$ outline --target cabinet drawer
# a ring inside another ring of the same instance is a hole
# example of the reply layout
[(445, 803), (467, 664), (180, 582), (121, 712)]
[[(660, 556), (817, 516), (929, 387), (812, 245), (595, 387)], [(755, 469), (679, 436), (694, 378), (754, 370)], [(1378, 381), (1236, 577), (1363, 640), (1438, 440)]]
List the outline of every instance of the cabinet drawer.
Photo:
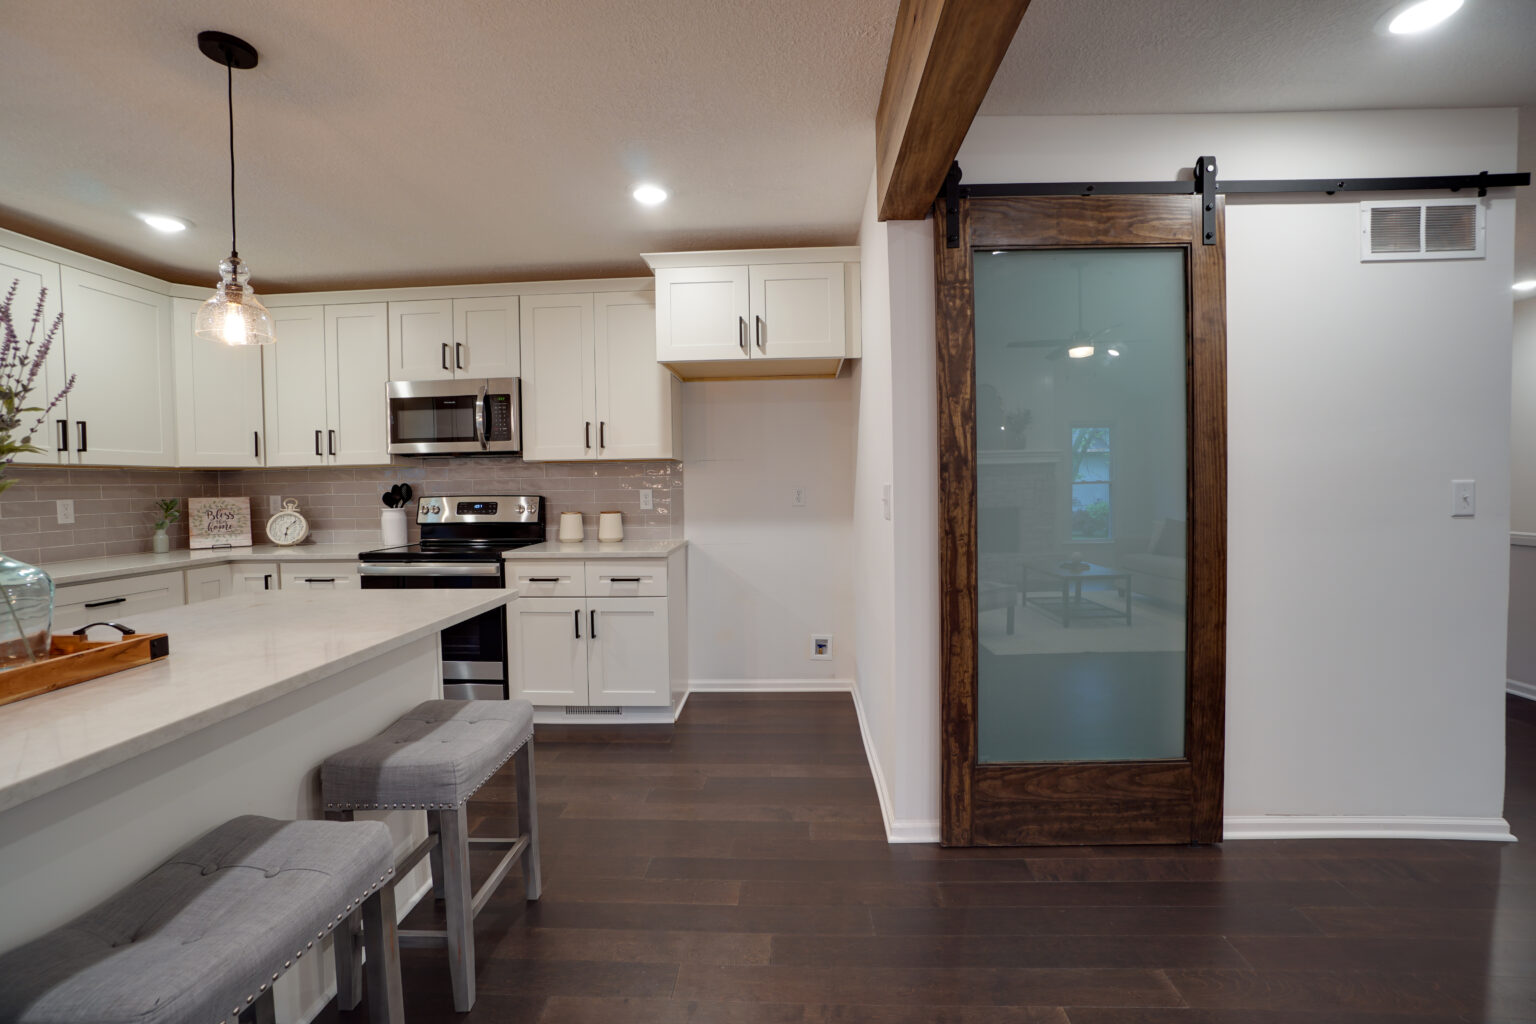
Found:
[(667, 592), (666, 562), (661, 560), (617, 560), (613, 561), (589, 561), (585, 563), (585, 577), (586, 595), (593, 597), (640, 597), (665, 596)]
[(67, 632), (91, 622), (120, 620), (137, 614), (185, 604), (184, 576), (180, 570), (116, 580), (66, 585), (57, 588), (54, 619), (54, 632)]
[(358, 562), (315, 562), (313, 563), (283, 564), (278, 567), (282, 589), (355, 589), (359, 587)]
[(585, 595), (585, 581), (582, 561), (562, 562), (535, 560), (522, 562), (508, 561), (506, 565), (507, 587), (517, 591), (520, 597), (580, 597)]

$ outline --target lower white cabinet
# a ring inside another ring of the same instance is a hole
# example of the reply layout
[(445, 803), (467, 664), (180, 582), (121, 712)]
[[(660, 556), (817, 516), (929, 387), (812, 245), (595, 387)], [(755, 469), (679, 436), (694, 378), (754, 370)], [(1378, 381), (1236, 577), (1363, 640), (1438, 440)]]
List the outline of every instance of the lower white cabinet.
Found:
[(122, 579), (63, 585), (56, 590), (53, 631), (57, 633), (67, 632), (93, 622), (114, 621), (137, 614), (186, 604), (184, 575), (181, 570), (148, 574)]
[[(599, 707), (664, 707), (680, 694), (685, 680), (685, 569), (679, 549), (676, 566), (660, 559), (596, 562), (532, 560), (508, 565), (508, 581), (520, 594), (508, 607), (509, 682), (512, 695), (542, 706)], [(607, 596), (617, 593), (607, 576), (622, 575), (629, 594), (644, 592), (651, 596)], [(557, 596), (522, 596), (543, 587), (545, 592), (578, 589), (582, 593)], [(645, 579), (643, 588), (627, 581)]]
[(283, 564), (280, 568), (280, 585), (283, 590), (303, 589), (316, 590), (359, 589), (360, 581), (357, 562), (322, 562)]
[(221, 598), (233, 593), (231, 575), (227, 566), (210, 566), (185, 570), (185, 597), (188, 604)]
[(230, 575), (232, 593), (238, 593), (279, 589), (280, 583), (277, 563), (240, 562), (231, 564), (227, 569)]

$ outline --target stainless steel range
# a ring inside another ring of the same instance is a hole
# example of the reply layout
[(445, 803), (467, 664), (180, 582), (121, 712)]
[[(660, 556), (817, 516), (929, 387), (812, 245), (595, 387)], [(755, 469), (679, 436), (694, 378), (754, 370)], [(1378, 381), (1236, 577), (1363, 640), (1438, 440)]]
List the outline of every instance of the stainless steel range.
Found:
[[(459, 495), (422, 497), (417, 501), (416, 516), (421, 538), (417, 543), (360, 553), (359, 573), (362, 589), (506, 588), (502, 552), (545, 541), (545, 506), (541, 497), (528, 495)], [(454, 699), (507, 699), (507, 633), (505, 609), (496, 609), (450, 627), (441, 634), (445, 696)]]

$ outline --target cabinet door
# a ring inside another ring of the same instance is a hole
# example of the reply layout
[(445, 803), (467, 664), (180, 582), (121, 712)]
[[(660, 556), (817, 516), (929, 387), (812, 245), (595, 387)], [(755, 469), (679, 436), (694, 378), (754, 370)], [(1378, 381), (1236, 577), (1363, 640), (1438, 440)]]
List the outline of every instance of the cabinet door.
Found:
[(280, 565), (280, 585), (282, 590), (320, 590), (359, 589), (360, 579), (356, 562), (317, 562), (313, 563), (291, 563)]
[(589, 649), (588, 657), (589, 703), (595, 706), (654, 706), (668, 704), (670, 699), (667, 608), (667, 598), (587, 598)]
[(200, 300), (178, 298), (173, 300), (173, 348), (177, 404), (178, 466), (252, 467), (262, 465), (263, 394), (262, 372), (262, 346), (231, 346), (195, 336), (193, 331)]
[(455, 376), (452, 353), (454, 319), (453, 302), (445, 299), (388, 303), (389, 380), (418, 380), (451, 379)]
[(587, 461), (596, 457), (597, 433), (594, 388), (593, 296), (589, 294), (523, 296), (521, 302), (521, 336), (523, 459), (530, 461)]
[(457, 376), (479, 378), (518, 377), (520, 372), (519, 329), (519, 302), (516, 296), (453, 300), (453, 340), (452, 361)]
[(188, 569), (185, 574), (185, 587), (186, 603), (190, 604), (229, 596), (232, 592), (232, 580), (229, 566), (210, 566)]
[(844, 265), (840, 263), (755, 265), (750, 268), (752, 318), (749, 325), (753, 359), (781, 359), (843, 356), (846, 352), (844, 300)]
[(656, 359), (665, 362), (748, 359), (747, 322), (749, 311), (747, 266), (722, 267), (659, 269), (655, 272), (655, 290), (657, 334)]
[[(0, 249), (0, 295), (4, 295), (14, 282), (17, 288), (12, 305), (13, 322), (24, 343), (39, 297), (45, 293), (43, 314), (32, 338), (33, 345), (39, 345), (61, 309), (59, 266), (53, 262), (12, 250)], [(32, 443), (44, 451), (17, 455), (14, 460), (20, 464), (59, 464), (71, 461), (72, 457), (64, 435), (73, 436), (71, 427), (60, 425), (68, 422), (68, 398), (54, 408), (32, 436)], [(28, 401), (30, 405), (42, 409), (66, 383), (64, 333), (61, 329), (47, 355)], [(38, 421), (39, 413), (28, 413), (21, 420), (22, 430), (31, 429)]]
[(231, 593), (238, 593), (258, 591), (274, 591), (280, 589), (280, 582), (277, 563), (243, 563), (233, 563), (230, 567)]
[(656, 319), (653, 292), (599, 293), (594, 296), (595, 346), (595, 415), (598, 422), (598, 459), (665, 459), (677, 457), (673, 443), (673, 393), (677, 385), (673, 375), (656, 361), (655, 340)]
[(327, 368), (324, 307), (317, 305), (271, 309), (277, 341), (263, 354), (265, 422), (265, 463), (269, 466), (313, 466), (325, 464), (327, 417)]
[(325, 449), (329, 463), (337, 465), (389, 465), (387, 426), (388, 334), (384, 302), (325, 306), (325, 332), (328, 361), (328, 430)]
[(55, 633), (67, 632), (93, 622), (114, 621), (137, 614), (183, 605), (185, 601), (185, 587), (182, 571), (170, 571), (116, 580), (59, 586), (56, 591), (53, 629)]
[(69, 328), (65, 366), (77, 375), (69, 400), (73, 441), (80, 464), (171, 467), (175, 465), (174, 381), (171, 352), (170, 298), (148, 290), (64, 266), (60, 270), (63, 311)]
[(518, 598), (508, 604), (508, 669), (511, 694), (539, 705), (588, 705), (588, 627), (584, 600), (580, 598)]

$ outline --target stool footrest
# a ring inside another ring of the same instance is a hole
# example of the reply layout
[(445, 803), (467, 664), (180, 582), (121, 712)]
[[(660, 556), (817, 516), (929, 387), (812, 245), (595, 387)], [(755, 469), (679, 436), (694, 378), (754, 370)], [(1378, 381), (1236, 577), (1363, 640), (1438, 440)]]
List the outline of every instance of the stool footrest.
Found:
[[(477, 917), (516, 862), (529, 849), (530, 837), (526, 834), (515, 838), (497, 837), (470, 837), (468, 843), (477, 846), (501, 846), (507, 849), (486, 880), (472, 896), (470, 921)], [(447, 944), (447, 931), (432, 929), (401, 929), (398, 933), (400, 947), (439, 947)], [(425, 854), (436, 837), (431, 837), (408, 856), (402, 864), (407, 864)], [(397, 869), (396, 877), (400, 877), (406, 868)]]
[(396, 878), (402, 878), (424, 858), (431, 850), (440, 844), (440, 836), (434, 833), (430, 835), (414, 848), (396, 864)]

